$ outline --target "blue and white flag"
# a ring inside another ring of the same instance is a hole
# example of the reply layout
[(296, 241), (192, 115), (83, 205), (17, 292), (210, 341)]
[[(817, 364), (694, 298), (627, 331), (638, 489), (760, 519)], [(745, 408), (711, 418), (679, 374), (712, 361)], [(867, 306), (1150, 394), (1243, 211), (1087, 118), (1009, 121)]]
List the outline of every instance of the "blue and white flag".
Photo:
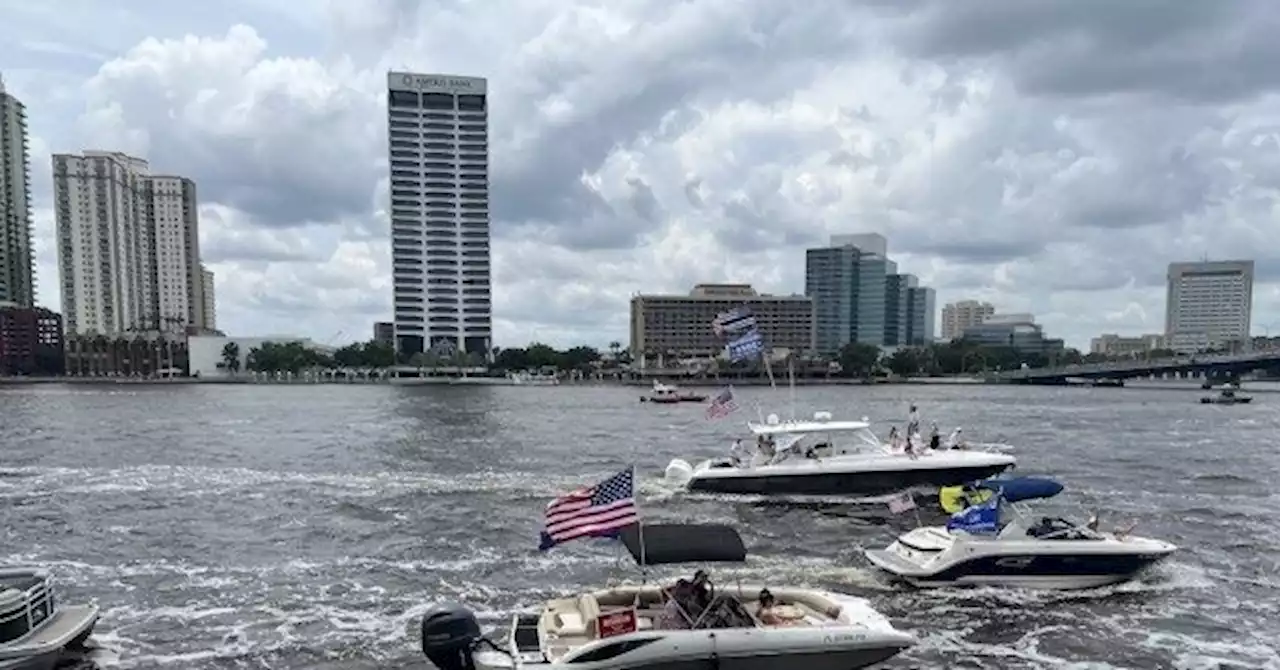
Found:
[(758, 331), (753, 330), (729, 342), (726, 348), (728, 356), (732, 362), (750, 359), (762, 354), (765, 348), (763, 337)]
[(747, 307), (740, 307), (719, 314), (712, 322), (712, 326), (717, 335), (734, 334), (754, 330), (757, 325), (756, 319)]
[(946, 525), (947, 530), (960, 530), (970, 534), (986, 534), (995, 533), (999, 527), (999, 516), (998, 497), (993, 497), (990, 501), (971, 506), (952, 515)]

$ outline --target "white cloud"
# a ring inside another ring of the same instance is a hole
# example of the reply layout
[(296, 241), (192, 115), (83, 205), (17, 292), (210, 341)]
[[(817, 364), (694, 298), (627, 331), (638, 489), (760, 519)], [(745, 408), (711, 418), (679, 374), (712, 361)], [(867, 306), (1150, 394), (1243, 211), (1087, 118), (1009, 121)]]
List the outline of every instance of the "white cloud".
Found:
[(249, 0), (195, 13), (152, 2), (131, 14), (86, 2), (81, 11), (48, 13), (0, 0), (8, 25), (0, 28), (0, 57), (25, 63), (6, 80), (27, 101), (32, 122), (41, 298), (57, 304), (47, 152), (100, 148), (142, 152), (157, 170), (191, 176), (201, 189), (204, 254), (218, 275), (219, 322), (238, 334), (298, 331), (323, 339), (362, 339), (389, 310), (383, 87), (386, 69), (407, 68), (487, 76), (491, 85), (496, 339), (505, 346), (540, 338), (564, 345), (626, 340), (627, 300), (637, 291), (683, 291), (699, 281), (748, 281), (774, 293), (803, 291), (803, 248), (837, 232), (882, 232), (900, 266), (938, 289), (940, 302), (971, 297), (1038, 314), (1049, 330), (1079, 346), (1100, 332), (1154, 332), (1163, 329), (1163, 274), (1169, 261), (1243, 256), (1259, 261), (1255, 324), (1280, 331), (1280, 254), (1271, 243), (1280, 189), (1280, 59), (1265, 27), (1280, 24), (1280, 10), (1265, 2), (1116, 5), (1092, 0), (952, 3), (939, 0), (849, 3), (824, 0), (799, 6), (707, 0), (672, 5), (654, 0), (496, 3), (383, 0), (359, 5), (315, 0), (287, 7)]

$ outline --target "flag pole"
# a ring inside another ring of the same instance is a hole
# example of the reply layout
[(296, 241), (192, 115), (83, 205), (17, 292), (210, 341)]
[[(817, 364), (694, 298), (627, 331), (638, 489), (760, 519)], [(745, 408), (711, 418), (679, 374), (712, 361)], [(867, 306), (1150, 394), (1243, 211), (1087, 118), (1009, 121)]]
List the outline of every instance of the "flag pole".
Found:
[(638, 494), (639, 492), (635, 476), (636, 474), (636, 467), (634, 462), (631, 467), (632, 475), (633, 497), (636, 501), (636, 517), (638, 540), (640, 552), (640, 568), (642, 576), (642, 583), (647, 583), (647, 551), (645, 541), (644, 527), (643, 520), (639, 514), (640, 510), (638, 502)]
[(765, 365), (768, 378), (770, 382), (771, 390), (777, 391), (775, 378), (773, 373), (770, 358), (769, 351), (762, 351), (762, 359)]

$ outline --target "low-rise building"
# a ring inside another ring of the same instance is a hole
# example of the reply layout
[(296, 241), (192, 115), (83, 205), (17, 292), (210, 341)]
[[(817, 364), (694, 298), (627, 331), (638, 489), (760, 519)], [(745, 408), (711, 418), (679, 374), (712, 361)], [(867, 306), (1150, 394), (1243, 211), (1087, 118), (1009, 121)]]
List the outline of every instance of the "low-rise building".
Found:
[(248, 357), (253, 350), (268, 342), (278, 344), (299, 343), (306, 347), (319, 350), (318, 346), (308, 338), (288, 335), (252, 337), (239, 337), (204, 335), (187, 337), (189, 353), (189, 371), (191, 376), (206, 379), (228, 377), (247, 370)]
[(134, 377), (149, 378), (186, 376), (188, 363), (186, 335), (168, 332), (145, 331), (126, 333), (118, 336), (98, 335), (69, 335), (66, 340), (66, 374), (73, 376), (106, 377)]
[(1103, 334), (1090, 340), (1090, 353), (1114, 357), (1133, 357), (1143, 355), (1151, 351), (1166, 348), (1166, 337), (1160, 334), (1147, 334), (1136, 336), (1123, 336), (1116, 334)]
[(65, 369), (64, 350), (61, 316), (55, 312), (41, 307), (23, 307), (13, 303), (2, 303), (0, 307), (0, 375), (14, 376), (47, 375), (62, 375)]
[(965, 329), (962, 335), (964, 340), (983, 346), (1011, 348), (1020, 353), (1035, 353), (1046, 354), (1064, 349), (1064, 343), (1062, 339), (1044, 337), (1042, 325), (1036, 324), (1032, 315), (1028, 314), (991, 315), (982, 323)]
[(814, 349), (814, 316), (813, 301), (806, 296), (794, 295), (778, 296), (758, 293), (748, 284), (698, 284), (688, 295), (637, 295), (631, 301), (631, 352), (636, 356), (714, 357), (722, 353), (726, 344), (725, 339), (713, 330), (712, 323), (718, 314), (737, 307), (747, 307), (756, 318), (758, 328), (768, 347), (775, 349), (786, 349), (801, 355), (810, 355)]

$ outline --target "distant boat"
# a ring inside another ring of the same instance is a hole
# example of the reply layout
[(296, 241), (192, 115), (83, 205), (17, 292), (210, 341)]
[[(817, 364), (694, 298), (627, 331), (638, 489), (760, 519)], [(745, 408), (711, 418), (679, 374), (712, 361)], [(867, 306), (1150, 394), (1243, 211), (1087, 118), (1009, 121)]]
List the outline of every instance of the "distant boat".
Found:
[(650, 402), (660, 404), (674, 404), (684, 402), (703, 402), (707, 400), (707, 395), (684, 392), (674, 385), (668, 385), (655, 380), (650, 395), (641, 397), (641, 402)]

